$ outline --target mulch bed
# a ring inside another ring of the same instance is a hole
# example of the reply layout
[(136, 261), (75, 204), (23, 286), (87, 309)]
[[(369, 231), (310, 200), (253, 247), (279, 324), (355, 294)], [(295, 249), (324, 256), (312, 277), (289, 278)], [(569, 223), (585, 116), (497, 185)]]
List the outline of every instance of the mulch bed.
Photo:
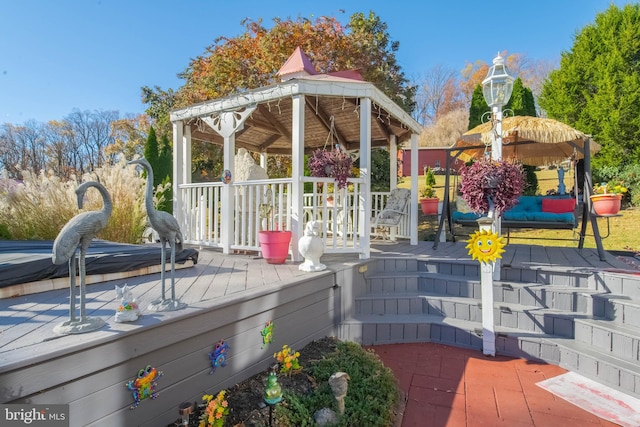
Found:
[[(248, 427), (269, 426), (270, 416), (270, 408), (264, 401), (264, 393), (269, 371), (264, 371), (228, 389), (226, 397), (229, 404), (230, 412), (225, 421), (225, 426), (240, 427)], [(326, 337), (310, 343), (300, 350), (299, 364), (304, 368), (315, 360), (319, 360), (336, 350), (337, 339), (333, 337)], [(314, 378), (308, 375), (304, 370), (290, 376), (278, 375), (278, 381), (283, 390), (299, 394), (308, 394), (317, 387)], [(203, 407), (200, 402), (194, 402), (194, 413), (190, 414), (189, 427), (198, 427), (199, 419)], [(175, 423), (169, 424), (169, 427), (181, 426), (181, 420), (177, 419)]]

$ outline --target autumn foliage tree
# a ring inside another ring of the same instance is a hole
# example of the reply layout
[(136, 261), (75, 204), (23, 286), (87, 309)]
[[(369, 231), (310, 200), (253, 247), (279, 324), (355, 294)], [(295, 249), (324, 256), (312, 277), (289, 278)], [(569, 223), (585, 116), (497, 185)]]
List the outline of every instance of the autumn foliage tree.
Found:
[[(267, 28), (261, 20), (244, 20), (245, 33), (233, 38), (220, 37), (206, 49), (204, 54), (193, 59), (180, 76), (186, 83), (176, 91), (142, 87), (142, 100), (148, 107), (146, 112), (157, 120), (159, 125), (166, 126), (158, 132), (170, 132), (168, 117), (169, 110), (276, 83), (276, 73), (297, 47), (301, 48), (311, 60), (319, 73), (325, 73), (353, 69), (358, 69), (364, 79), (374, 84), (409, 113), (412, 109), (415, 90), (405, 77), (395, 57), (400, 43), (391, 40), (387, 30), (387, 24), (372, 12), (368, 14), (354, 13), (346, 27), (333, 17), (321, 17), (314, 20), (303, 18), (283, 20), (275, 17), (271, 28)], [(210, 160), (217, 155), (216, 150), (211, 147), (195, 145), (193, 151), (193, 166), (199, 170), (195, 178), (211, 169), (215, 174), (220, 162)]]

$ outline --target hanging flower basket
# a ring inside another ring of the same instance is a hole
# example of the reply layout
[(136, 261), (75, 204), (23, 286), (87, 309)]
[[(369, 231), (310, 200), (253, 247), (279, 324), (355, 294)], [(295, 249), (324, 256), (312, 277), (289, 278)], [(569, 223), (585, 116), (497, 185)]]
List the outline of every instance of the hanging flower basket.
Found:
[(460, 190), (463, 198), (467, 203), (470, 209), (477, 213), (486, 214), (490, 211), (489, 197), (497, 212), (504, 212), (517, 204), (519, 197), (523, 192), (525, 184), (524, 171), (520, 164), (504, 160), (496, 161), (487, 158), (483, 158), (468, 166), (463, 166), (460, 171), (461, 177), (461, 183)]
[(351, 170), (353, 163), (351, 156), (347, 153), (338, 148), (328, 150), (318, 149), (308, 158), (307, 165), (313, 177), (330, 177), (335, 179), (339, 190), (347, 186), (347, 180), (351, 175)]

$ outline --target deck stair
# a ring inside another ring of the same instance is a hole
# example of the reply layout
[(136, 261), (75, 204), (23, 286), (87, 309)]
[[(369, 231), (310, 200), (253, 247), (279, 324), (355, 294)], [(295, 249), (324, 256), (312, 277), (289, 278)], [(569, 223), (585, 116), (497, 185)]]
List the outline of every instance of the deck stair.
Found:
[[(515, 267), (504, 265), (501, 271), (501, 280), (494, 282), (494, 318), (496, 334), (496, 350), (498, 354), (548, 362), (580, 374), (640, 398), (640, 276), (587, 269), (569, 271), (551, 266)], [(415, 259), (379, 259), (369, 263), (362, 287), (354, 289), (353, 312), (342, 324), (343, 337), (369, 345), (405, 342), (434, 342), (476, 349), (482, 349), (480, 270), (479, 262), (442, 258), (419, 258)]]

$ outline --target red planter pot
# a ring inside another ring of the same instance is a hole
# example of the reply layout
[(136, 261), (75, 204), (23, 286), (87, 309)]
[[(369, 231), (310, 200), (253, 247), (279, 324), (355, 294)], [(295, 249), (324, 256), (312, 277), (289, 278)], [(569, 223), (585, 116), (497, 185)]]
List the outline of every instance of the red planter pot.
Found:
[(288, 256), (290, 243), (292, 234), (291, 231), (259, 231), (259, 240), (263, 257), (271, 264), (283, 264), (286, 260)]
[(590, 196), (596, 215), (614, 215), (618, 213), (620, 209), (622, 196), (621, 194), (598, 194)]
[(421, 208), (424, 215), (437, 215), (438, 213), (439, 203), (439, 199), (437, 198), (426, 198), (424, 199), (420, 199)]

